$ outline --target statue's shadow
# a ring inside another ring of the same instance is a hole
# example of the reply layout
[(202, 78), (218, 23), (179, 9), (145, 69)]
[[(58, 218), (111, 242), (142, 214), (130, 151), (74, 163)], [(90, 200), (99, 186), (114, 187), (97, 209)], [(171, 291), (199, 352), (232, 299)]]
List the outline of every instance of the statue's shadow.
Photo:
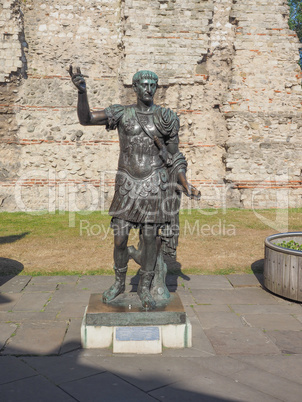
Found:
[[(186, 281), (190, 281), (190, 277), (184, 274), (181, 269), (181, 264), (175, 259), (166, 255), (165, 254), (164, 259), (164, 260), (167, 265), (167, 269), (166, 284), (170, 292), (176, 292), (178, 285), (178, 278), (181, 278)], [(139, 268), (135, 274), (136, 275), (131, 278), (130, 283), (132, 287), (130, 291), (131, 292), (136, 292), (140, 277), (139, 272)]]
[[(12, 259), (0, 257), (0, 287), (4, 287), (2, 286), (9, 281), (21, 272), (24, 268), (23, 264), (18, 261)], [(11, 302), (11, 299), (0, 292), (0, 304), (8, 303)]]
[(1, 236), (0, 237), (0, 245), (3, 244), (7, 244), (15, 242), (22, 239), (30, 233), (31, 232), (25, 232), (17, 235)]
[[(21, 262), (8, 258), (0, 257), (0, 286), (2, 287), (13, 278), (18, 275), (19, 275), (22, 270), (23, 272), (24, 266)], [(8, 244), (13, 243), (20, 240), (31, 232), (25, 232), (17, 235), (1, 236), (0, 239), (0, 245)], [(0, 304), (5, 303), (9, 303), (11, 300), (0, 292)]]

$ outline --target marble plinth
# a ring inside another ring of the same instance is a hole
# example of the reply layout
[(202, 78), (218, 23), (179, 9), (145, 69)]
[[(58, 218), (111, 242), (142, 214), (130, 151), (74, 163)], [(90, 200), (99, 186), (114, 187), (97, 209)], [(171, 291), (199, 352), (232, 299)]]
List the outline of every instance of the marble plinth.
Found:
[(91, 294), (90, 300), (85, 312), (82, 324), (81, 333), (82, 344), (84, 348), (108, 348), (113, 346), (113, 352), (118, 353), (133, 353), (144, 354), (161, 353), (163, 346), (169, 348), (183, 348), (192, 346), (192, 336), (191, 325), (185, 312), (181, 301), (177, 293), (172, 293), (170, 299), (163, 301), (157, 301), (157, 307), (153, 310), (147, 310), (142, 307), (139, 299), (136, 293), (126, 293), (118, 297), (113, 301), (108, 304), (102, 303), (102, 294)]

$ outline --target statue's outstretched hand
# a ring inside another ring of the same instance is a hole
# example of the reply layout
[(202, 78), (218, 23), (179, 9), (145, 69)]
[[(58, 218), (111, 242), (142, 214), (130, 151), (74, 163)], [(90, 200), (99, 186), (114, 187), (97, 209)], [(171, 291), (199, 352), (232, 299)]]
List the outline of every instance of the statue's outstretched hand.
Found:
[(187, 182), (183, 182), (185, 183), (178, 183), (177, 185), (178, 191), (179, 191), (183, 192), (186, 196), (192, 199), (199, 200), (200, 200), (201, 196), (201, 192), (195, 187), (189, 183)]
[(188, 182), (185, 173), (182, 171), (181, 170), (178, 174), (178, 181), (177, 185), (178, 191), (181, 191), (185, 193), (185, 195), (192, 199), (194, 199), (199, 200), (201, 197), (201, 193), (198, 189)]
[(193, 185), (189, 184), (189, 189), (187, 190), (189, 190), (187, 194), (189, 198), (190, 197), (192, 199), (200, 200), (201, 196), (201, 192), (195, 187)]
[(86, 76), (82, 75), (81, 71), (79, 67), (76, 68), (76, 73), (73, 73), (73, 68), (71, 64), (68, 71), (71, 77), (73, 83), (81, 94), (86, 92), (86, 83), (84, 77)]

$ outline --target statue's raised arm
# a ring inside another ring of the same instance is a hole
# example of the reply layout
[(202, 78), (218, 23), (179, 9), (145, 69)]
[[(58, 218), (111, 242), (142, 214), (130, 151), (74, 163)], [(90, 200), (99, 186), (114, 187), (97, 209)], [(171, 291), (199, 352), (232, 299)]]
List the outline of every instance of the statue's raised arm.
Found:
[(90, 111), (87, 94), (85, 78), (84, 78), (79, 67), (76, 68), (76, 72), (74, 74), (72, 65), (71, 64), (68, 71), (71, 77), (73, 83), (78, 90), (78, 98), (77, 111), (80, 124), (85, 125), (107, 125), (108, 119), (104, 111), (104, 110), (93, 112)]

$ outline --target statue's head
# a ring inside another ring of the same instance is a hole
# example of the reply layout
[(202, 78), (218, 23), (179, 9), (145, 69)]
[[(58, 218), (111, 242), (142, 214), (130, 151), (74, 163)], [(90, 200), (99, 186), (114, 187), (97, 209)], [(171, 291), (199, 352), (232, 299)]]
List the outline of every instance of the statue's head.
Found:
[(150, 71), (146, 70), (141, 70), (134, 74), (132, 81), (133, 88), (136, 93), (138, 98), (145, 103), (149, 103), (153, 101), (153, 98), (157, 88), (158, 84), (158, 76), (154, 73)]
[(140, 81), (144, 79), (152, 80), (156, 82), (157, 85), (158, 81), (158, 77), (154, 72), (146, 70), (142, 70), (135, 73), (132, 79), (132, 85), (134, 86)]

